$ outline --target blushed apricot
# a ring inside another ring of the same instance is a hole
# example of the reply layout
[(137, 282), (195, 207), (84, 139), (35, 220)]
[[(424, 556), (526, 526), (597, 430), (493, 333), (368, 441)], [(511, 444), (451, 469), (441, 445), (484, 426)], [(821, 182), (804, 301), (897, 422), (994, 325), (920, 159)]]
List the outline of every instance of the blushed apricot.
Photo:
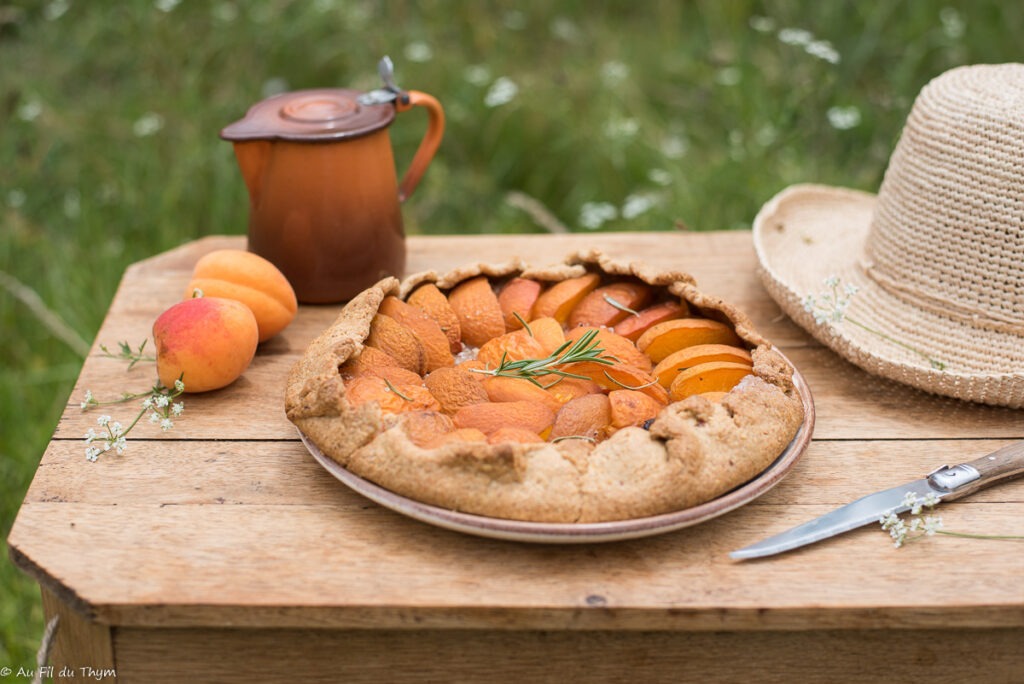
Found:
[(600, 284), (600, 276), (594, 273), (588, 273), (582, 276), (561, 281), (552, 285), (541, 293), (534, 304), (531, 319), (536, 318), (550, 317), (554, 318), (560, 323), (565, 323), (574, 307), (588, 294)]
[(424, 370), (425, 356), (423, 345), (412, 331), (389, 316), (379, 313), (372, 318), (369, 334), (365, 341), (365, 345), (379, 349), (393, 358), (400, 366), (418, 374), (422, 374)]
[(427, 283), (420, 286), (408, 296), (407, 303), (420, 309), (436, 322), (448, 340), (450, 351), (455, 354), (462, 350), (461, 334), (459, 320), (449, 304), (447, 296), (431, 283)]
[(214, 297), (200, 297), (182, 301), (165, 310), (153, 323), (152, 333), (155, 344), (157, 373), (160, 380), (166, 387), (173, 387), (180, 377), (187, 393), (196, 393), (222, 388), (234, 382), (249, 366), (257, 350), (259, 332), (257, 322), (250, 308), (237, 300)]
[(608, 436), (611, 423), (611, 413), (609, 396), (602, 394), (589, 394), (569, 401), (561, 407), (556, 416), (549, 439), (554, 440), (562, 438), (582, 438), (599, 442)]
[(556, 412), (562, 405), (554, 396), (546, 391), (540, 386), (526, 379), (500, 376), (485, 378), (482, 384), (489, 400), (495, 402), (529, 401), (543, 403)]
[(672, 401), (679, 401), (693, 395), (711, 392), (728, 392), (744, 377), (751, 374), (751, 367), (744, 364), (725, 362), (709, 362), (681, 371), (673, 381), (669, 389), (669, 393)]
[(751, 367), (753, 362), (749, 352), (739, 347), (716, 344), (707, 344), (683, 348), (671, 354), (664, 359), (654, 368), (653, 373), (658, 379), (661, 385), (668, 388), (679, 372), (688, 368), (708, 362), (723, 362), (741, 363)]
[(456, 428), (476, 428), (488, 435), (503, 427), (519, 427), (544, 436), (548, 433), (554, 420), (554, 413), (545, 403), (529, 401), (517, 401), (513, 402), (490, 402), (472, 405), (461, 408), (453, 415)]
[(502, 427), (491, 434), (487, 439), (488, 443), (495, 444), (505, 442), (510, 442), (526, 444), (535, 443), (543, 443), (546, 441), (537, 434), (523, 428), (511, 427)]
[(709, 319), (697, 318), (682, 318), (659, 323), (647, 330), (637, 341), (637, 347), (657, 364), (674, 352), (687, 347), (706, 344), (717, 344), (741, 346), (742, 342), (731, 327), (723, 323)]
[(288, 280), (274, 264), (257, 254), (243, 250), (229, 249), (212, 251), (200, 258), (195, 265), (191, 279), (185, 290), (184, 299), (192, 299), (194, 290), (200, 289), (206, 297), (218, 297), (236, 300), (250, 308), (257, 322), (260, 343), (275, 336), (291, 323), (297, 312), (297, 298)]
[(440, 404), (442, 410), (447, 413), (453, 413), (465, 406), (488, 401), (488, 395), (481, 383), (471, 372), (465, 369), (461, 365), (454, 367), (442, 367), (425, 376), (424, 383), (427, 388)]
[(445, 414), (434, 411), (416, 411), (407, 413), (402, 425), (410, 440), (417, 445), (423, 448), (430, 448), (439, 442), (454, 429), (453, 421)]
[(538, 281), (522, 278), (513, 278), (507, 282), (498, 294), (498, 302), (503, 314), (506, 330), (513, 331), (522, 328), (522, 320), (529, 320), (533, 306), (542, 289), (542, 285)]
[(379, 312), (392, 318), (409, 329), (419, 339), (424, 351), (424, 358), (423, 371), (428, 372), (441, 367), (454, 365), (454, 359), (450, 350), (448, 338), (437, 323), (422, 310), (393, 296), (384, 297), (379, 308)]
[(652, 288), (647, 284), (636, 281), (622, 281), (599, 287), (588, 294), (573, 309), (568, 320), (569, 327), (574, 328), (578, 326), (610, 327), (632, 314), (629, 310), (637, 311), (646, 305), (653, 296)]
[(601, 386), (589, 379), (561, 377), (551, 373), (537, 379), (546, 387), (545, 391), (552, 395), (561, 405), (573, 399), (588, 394), (603, 392)]
[(619, 429), (629, 426), (638, 426), (658, 415), (664, 406), (641, 391), (621, 389), (609, 392), (608, 397), (610, 402), (611, 424), (614, 428)]
[(448, 303), (459, 319), (462, 342), (478, 348), (491, 339), (505, 333), (505, 322), (501, 308), (486, 276), (478, 276), (457, 285), (448, 295)]
[(584, 327), (571, 328), (566, 335), (567, 339), (578, 340), (589, 332), (594, 331), (593, 341), (603, 350), (601, 357), (612, 357), (623, 365), (632, 366), (648, 372), (652, 369), (652, 362), (645, 354), (639, 351), (633, 342), (617, 334), (606, 328)]
[(397, 385), (389, 382), (382, 378), (370, 376), (358, 376), (345, 384), (345, 398), (353, 407), (372, 402), (377, 403), (382, 411), (389, 413), (427, 410), (440, 411), (440, 406), (428, 390), (422, 385), (403, 384)]
[(607, 365), (596, 362), (579, 362), (563, 366), (561, 370), (570, 373), (585, 376), (606, 390), (611, 391), (618, 389), (633, 389), (643, 392), (663, 405), (668, 403), (668, 393), (657, 381), (653, 375), (637, 368), (619, 364)]
[(655, 325), (670, 320), (678, 319), (688, 315), (689, 310), (685, 302), (671, 301), (653, 305), (640, 311), (635, 315), (628, 315), (614, 326), (614, 332), (634, 342), (638, 340), (642, 334)]

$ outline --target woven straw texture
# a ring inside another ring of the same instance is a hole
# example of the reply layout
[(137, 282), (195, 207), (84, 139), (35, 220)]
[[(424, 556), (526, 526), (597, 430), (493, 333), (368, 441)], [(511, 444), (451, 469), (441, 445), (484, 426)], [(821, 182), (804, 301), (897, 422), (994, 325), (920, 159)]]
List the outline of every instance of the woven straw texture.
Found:
[[(937, 394), (1016, 408), (1024, 407), (1024, 64), (956, 68), (932, 81), (917, 98), (877, 196), (817, 185), (793, 186), (772, 199), (755, 218), (754, 239), (766, 287), (787, 314), (825, 344), (868, 371)], [(838, 296), (843, 299), (846, 284), (858, 287), (841, 322), (825, 321), (804, 309), (805, 297), (832, 290), (822, 283), (828, 277), (839, 278)]]

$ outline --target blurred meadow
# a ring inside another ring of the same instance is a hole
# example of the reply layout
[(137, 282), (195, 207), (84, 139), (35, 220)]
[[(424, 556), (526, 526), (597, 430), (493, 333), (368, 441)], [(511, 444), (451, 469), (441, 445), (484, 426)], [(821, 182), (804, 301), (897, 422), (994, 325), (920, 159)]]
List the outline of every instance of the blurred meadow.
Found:
[[(439, 153), (404, 212), (408, 234), (543, 232), (552, 223), (577, 232), (602, 231), (747, 229), (762, 203), (789, 183), (813, 181), (875, 191), (915, 95), (927, 81), (957, 64), (1014, 61), (1024, 32), (1024, 5), (997, 0), (817, 2), (813, 0), (666, 2), (559, 0), (484, 2), (331, 0), (0, 2), (0, 451), (0, 534), (5, 537), (126, 265), (200, 236), (246, 232), (247, 196), (229, 144), (217, 132), (266, 95), (308, 87), (377, 88), (376, 62), (385, 53), (394, 59), (398, 85), (434, 94), (445, 106), (449, 124)], [(43, 629), (38, 589), (2, 555), (0, 559), (0, 665), (30, 666)], [(391, 129), (400, 173), (410, 159), (426, 122), (417, 111), (400, 116)]]

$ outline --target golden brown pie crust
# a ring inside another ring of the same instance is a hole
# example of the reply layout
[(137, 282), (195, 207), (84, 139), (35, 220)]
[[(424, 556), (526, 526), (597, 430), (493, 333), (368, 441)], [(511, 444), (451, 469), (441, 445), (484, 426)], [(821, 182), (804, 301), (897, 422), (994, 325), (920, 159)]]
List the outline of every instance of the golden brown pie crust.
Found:
[[(286, 393), (286, 415), (322, 452), (352, 472), (402, 496), (449, 509), (493, 517), (542, 522), (593, 522), (631, 519), (680, 510), (704, 503), (755, 477), (774, 461), (795, 435), (804, 418), (802, 402), (794, 386), (791, 367), (753, 327), (748, 318), (729, 304), (699, 292), (691, 275), (660, 271), (639, 263), (618, 263), (593, 250), (572, 255), (555, 267), (532, 268), (519, 263), (470, 265), (442, 275), (427, 271), (404, 279), (386, 278), (353, 298), (333, 324), (312, 342), (289, 374)], [(597, 445), (577, 439), (541, 444), (452, 442), (429, 450), (412, 443), (403, 428), (403, 414), (383, 413), (373, 402), (353, 407), (345, 398), (346, 387), (338, 367), (360, 353), (379, 305), (388, 294), (405, 298), (418, 284), (433, 282), (444, 291), (481, 274), (496, 278), (520, 276), (550, 282), (579, 276), (588, 271), (637, 278), (685, 300), (699, 315), (730, 323), (752, 352), (753, 372), (716, 404), (698, 395), (667, 405), (648, 428), (625, 427)]]

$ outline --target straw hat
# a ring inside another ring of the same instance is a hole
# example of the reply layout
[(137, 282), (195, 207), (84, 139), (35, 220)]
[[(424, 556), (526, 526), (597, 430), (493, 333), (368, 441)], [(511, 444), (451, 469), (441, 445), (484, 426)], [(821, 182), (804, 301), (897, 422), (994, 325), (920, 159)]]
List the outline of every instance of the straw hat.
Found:
[(785, 312), (820, 341), (869, 372), (937, 394), (988, 404), (1024, 408), (1024, 64), (963, 66), (944, 73), (925, 86), (915, 102), (877, 195), (818, 185), (797, 185), (784, 190), (763, 207), (754, 221), (753, 238), (765, 286)]

